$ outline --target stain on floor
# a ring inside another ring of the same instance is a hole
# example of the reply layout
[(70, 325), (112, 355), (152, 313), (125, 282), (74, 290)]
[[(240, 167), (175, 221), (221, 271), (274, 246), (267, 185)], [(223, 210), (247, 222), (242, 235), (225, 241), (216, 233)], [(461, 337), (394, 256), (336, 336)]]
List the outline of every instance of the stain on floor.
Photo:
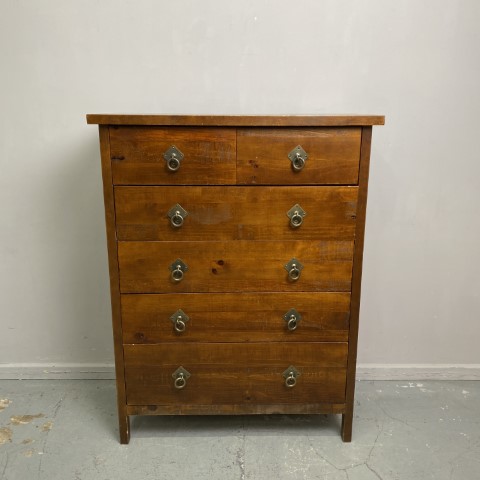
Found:
[(49, 422), (46, 422), (42, 425), (41, 430), (44, 432), (50, 431), (51, 430), (53, 426), (53, 422), (51, 421), (47, 421)]
[(0, 411), (1, 411), (8, 407), (11, 402), (8, 398), (0, 398)]
[(41, 418), (45, 416), (41, 412), (40, 414), (30, 415), (17, 415), (10, 417), (11, 424), (14, 425), (24, 425), (29, 424), (33, 420), (37, 418)]
[(6, 444), (7, 442), (11, 442), (12, 435), (13, 433), (11, 429), (7, 427), (4, 427), (0, 428), (0, 445)]

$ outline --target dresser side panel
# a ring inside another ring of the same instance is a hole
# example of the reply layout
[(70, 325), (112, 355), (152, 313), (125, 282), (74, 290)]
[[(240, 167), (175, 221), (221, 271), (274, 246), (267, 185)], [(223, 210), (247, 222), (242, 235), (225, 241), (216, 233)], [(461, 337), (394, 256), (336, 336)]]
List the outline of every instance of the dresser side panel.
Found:
[(100, 145), (105, 213), (107, 241), (109, 269), (114, 347), (116, 378), (118, 411), (121, 443), (128, 443), (129, 439), (129, 421), (126, 408), (125, 378), (122, 333), (118, 256), (115, 219), (115, 208), (110, 153), (109, 128), (105, 126), (99, 126)]
[(359, 322), (362, 271), (364, 239), (368, 186), (369, 169), (372, 132), (372, 126), (362, 128), (362, 135), (360, 159), (359, 180), (359, 189), (357, 207), (357, 224), (354, 247), (354, 254), (352, 274), (352, 286), (350, 311), (349, 340), (347, 367), (346, 398), (346, 412), (343, 416), (342, 423), (342, 439), (346, 442), (351, 441), (354, 400), (357, 349)]

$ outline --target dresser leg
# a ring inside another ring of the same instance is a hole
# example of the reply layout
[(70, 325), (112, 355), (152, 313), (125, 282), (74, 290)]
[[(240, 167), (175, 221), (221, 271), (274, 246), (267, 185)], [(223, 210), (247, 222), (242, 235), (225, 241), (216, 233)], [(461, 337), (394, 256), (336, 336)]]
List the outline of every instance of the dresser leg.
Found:
[(343, 442), (351, 442), (352, 438), (352, 434), (353, 412), (353, 408), (351, 409), (347, 409), (347, 412), (344, 414), (342, 414), (342, 419), (341, 434)]
[(120, 443), (123, 444), (128, 444), (130, 439), (130, 420), (128, 415), (125, 415), (119, 414), (119, 423)]

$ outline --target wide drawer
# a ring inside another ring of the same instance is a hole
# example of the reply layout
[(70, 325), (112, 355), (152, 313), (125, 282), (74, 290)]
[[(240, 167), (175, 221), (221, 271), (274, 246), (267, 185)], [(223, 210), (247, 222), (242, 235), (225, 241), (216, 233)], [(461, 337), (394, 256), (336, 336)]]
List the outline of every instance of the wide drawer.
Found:
[[(310, 239), (314, 240), (353, 239), (355, 233), (358, 187), (201, 187), (197, 186), (153, 187), (141, 187), (121, 186), (115, 188), (115, 199), (117, 234), (119, 240), (206, 240), (210, 239), (223, 240), (243, 239), (248, 240), (279, 240)], [(287, 213), (294, 214), (298, 205), (305, 214), (300, 226), (294, 228)], [(180, 210), (179, 216), (175, 217), (176, 204), (186, 211), (186, 215)]]
[[(186, 344), (136, 345), (124, 345), (126, 393), (128, 405), (195, 404), (204, 405), (219, 404), (223, 405), (248, 403), (257, 404), (326, 403), (343, 403), (345, 399), (345, 389), (347, 358), (347, 343), (307, 343), (225, 344), (191, 343)], [(182, 366), (190, 375), (183, 389), (175, 389), (173, 373)], [(294, 387), (287, 388), (283, 374), (290, 366), (294, 366), (300, 374)]]
[(151, 344), (166, 342), (249, 342), (282, 341), (292, 342), (307, 341), (348, 341), (350, 293), (256, 293), (254, 294), (173, 294), (151, 295), (121, 295), (123, 343)]
[[(315, 128), (301, 129), (279, 128), (240, 128), (237, 132), (237, 183), (242, 184), (347, 184), (354, 185), (358, 183), (358, 176), (361, 140), (361, 128), (351, 127), (347, 128)], [(291, 161), (288, 156), (297, 146), (301, 146), (308, 156), (304, 167), (299, 171), (294, 171)]]
[[(216, 292), (321, 291), (350, 291), (352, 274), (353, 240), (350, 241), (295, 241), (273, 242), (232, 241), (226, 242), (213, 241), (197, 242), (118, 242), (118, 257), (120, 269), (120, 293)], [(299, 279), (295, 282), (290, 280), (285, 266), (294, 258), (298, 266), (303, 265)], [(179, 258), (188, 268), (180, 282), (173, 282), (170, 268), (175, 269)]]
[[(110, 127), (110, 154), (112, 162), (113, 184), (134, 184), (143, 185), (166, 184), (231, 184), (236, 182), (236, 130), (231, 128), (147, 127)], [(180, 163), (180, 167), (175, 171), (170, 171), (164, 158), (164, 154), (173, 144), (184, 156)]]

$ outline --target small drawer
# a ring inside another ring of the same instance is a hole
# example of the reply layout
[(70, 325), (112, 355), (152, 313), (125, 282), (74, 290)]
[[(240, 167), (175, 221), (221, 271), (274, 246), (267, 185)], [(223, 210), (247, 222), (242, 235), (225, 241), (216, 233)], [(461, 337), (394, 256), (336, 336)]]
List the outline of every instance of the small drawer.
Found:
[[(112, 164), (113, 183), (118, 185), (193, 184), (234, 184), (236, 180), (236, 132), (234, 128), (154, 127), (125, 127), (110, 127), (110, 153)], [(172, 156), (180, 162), (173, 164), (169, 161)], [(176, 150), (169, 150), (174, 146)]]
[(119, 240), (258, 240), (292, 240), (297, 239), (312, 240), (353, 239), (355, 234), (358, 187), (267, 187), (242, 187), (238, 186), (222, 187), (179, 186), (171, 187), (146, 187), (116, 186), (115, 191), (115, 201), (117, 236)]
[(348, 341), (350, 293), (301, 293), (202, 294), (121, 295), (123, 343), (128, 344), (151, 344), (167, 342), (250, 342), (283, 341), (287, 342), (324, 341), (337, 342)]
[[(185, 405), (212, 405), (320, 403), (343, 403), (345, 399), (345, 389), (348, 343), (307, 343), (225, 344), (193, 343), (188, 344), (124, 345), (126, 396), (128, 405), (160, 405), (164, 404)], [(290, 376), (290, 367), (294, 367), (295, 375)], [(289, 376), (294, 378), (289, 380), (289, 387), (286, 383)]]
[[(347, 128), (317, 128), (301, 129), (279, 128), (239, 128), (237, 134), (237, 183), (242, 184), (323, 184), (358, 185), (358, 178), (361, 138), (361, 128), (349, 127)], [(305, 163), (295, 162), (295, 169), (289, 153), (293, 159), (298, 153)], [(299, 145), (306, 154), (306, 158), (301, 150), (295, 150)]]
[(125, 293), (250, 292), (287, 291), (293, 292), (306, 291), (328, 291), (349, 292), (351, 287), (353, 246), (353, 240), (347, 241), (298, 241), (270, 242), (232, 241), (222, 242), (216, 241), (192, 242), (188, 241), (174, 242), (118, 242), (118, 257), (120, 269), (120, 292)]

